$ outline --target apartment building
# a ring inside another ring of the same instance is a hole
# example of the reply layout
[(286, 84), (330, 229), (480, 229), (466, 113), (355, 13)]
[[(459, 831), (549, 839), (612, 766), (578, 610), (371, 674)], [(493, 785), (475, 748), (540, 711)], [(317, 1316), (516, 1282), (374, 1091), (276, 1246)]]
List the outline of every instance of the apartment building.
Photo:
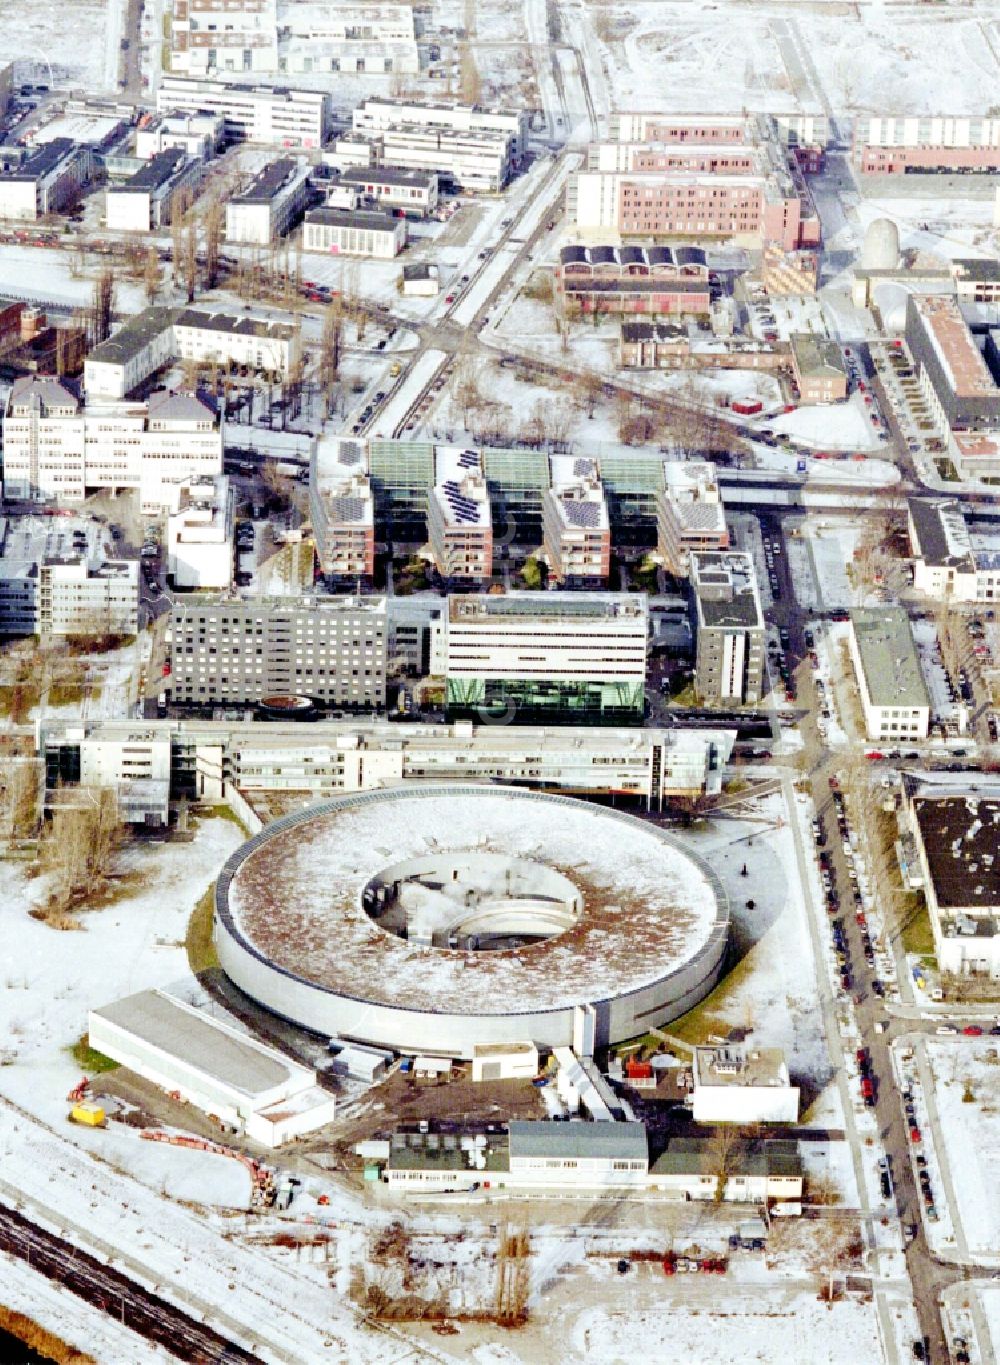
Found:
[(368, 96), (352, 113), (352, 126), (356, 132), (384, 132), (400, 126), (435, 128), (462, 133), (476, 132), (499, 133), (512, 139), (512, 158), (518, 164), (527, 151), (530, 117), (528, 110), (514, 110), (455, 101), (421, 101)]
[(519, 723), (592, 724), (626, 724), (639, 722), (644, 714), (648, 629), (646, 597), (628, 594), (549, 592), (449, 597), (445, 635), (446, 704), (450, 716), (487, 720), (500, 715)]
[(141, 117), (135, 136), (135, 155), (142, 160), (148, 160), (166, 150), (177, 148), (190, 157), (207, 161), (213, 157), (223, 143), (226, 130), (221, 114), (195, 113), (184, 114), (176, 111), (168, 114), (146, 114)]
[(359, 75), (417, 75), (420, 68), (413, 9), (408, 5), (385, 3), (343, 3), (335, 5), (299, 3), (283, 8), (279, 48), (280, 69), (291, 74), (313, 74), (329, 72)]
[(406, 219), (385, 211), (359, 212), (322, 207), (306, 212), (303, 230), (303, 249), (335, 255), (350, 255), (392, 259), (404, 248), (407, 238)]
[(172, 72), (191, 76), (246, 72), (274, 72), (278, 70), (277, 15), (277, 0), (173, 0), (170, 26), (169, 68)]
[(698, 461), (670, 461), (663, 464), (663, 487), (657, 494), (657, 550), (659, 558), (669, 573), (677, 577), (686, 577), (689, 572), (689, 558), (692, 553), (723, 551), (729, 549), (729, 537), (715, 464)]
[(338, 184), (354, 192), (355, 204), (367, 200), (384, 209), (405, 212), (409, 217), (424, 218), (436, 209), (439, 197), (439, 184), (436, 172), (389, 166), (360, 166), (347, 168), (340, 175)]
[(266, 245), (285, 235), (298, 223), (310, 200), (310, 166), (287, 157), (268, 164), (260, 171), (246, 190), (230, 199), (226, 206), (226, 239), (231, 242)]
[(435, 453), (436, 481), (429, 497), (428, 528), (431, 551), (437, 572), (448, 582), (487, 582), (492, 577), (493, 541), (490, 502), (480, 454), (474, 450), (438, 446)]
[(868, 739), (888, 743), (911, 742), (927, 738), (930, 719), (930, 700), (909, 621), (903, 608), (895, 606), (873, 608), (853, 608), (850, 615), (849, 645), (862, 705)]
[(221, 600), (213, 603), (175, 604), (172, 615), (171, 672), (170, 692), (173, 703), (205, 706), (254, 703), (271, 696), (305, 695), (328, 705), (357, 710), (382, 710), (385, 705), (386, 646), (386, 608), (384, 599), (337, 597), (302, 599), (264, 599), (253, 602)]
[(314, 447), (310, 464), (310, 512), (318, 562), (324, 577), (336, 580), (370, 579), (375, 570), (375, 512), (365, 443), (342, 438), (320, 439)]
[(169, 505), (172, 487), (197, 474), (214, 475), (222, 471), (223, 419), (207, 397), (165, 392), (152, 395), (147, 403), (83, 403), (68, 385), (56, 379), (33, 376), (13, 383), (3, 422), (4, 452), (3, 492), (6, 498), (33, 501), (82, 501), (90, 491), (138, 488), (142, 508), (153, 511)]
[(907, 300), (905, 331), (906, 342), (917, 368), (922, 391), (941, 429), (969, 431), (996, 430), (1000, 425), (1000, 389), (963, 316), (955, 297), (948, 295), (910, 295)]
[(1000, 117), (982, 115), (895, 116), (859, 115), (854, 122), (852, 161), (861, 175), (995, 175), (1000, 173)]
[(994, 602), (1000, 600), (1000, 538), (993, 532), (970, 534), (962, 505), (954, 500), (910, 498), (908, 502), (908, 527), (914, 572), (913, 585), (915, 590), (933, 598), (964, 602)]
[(828, 404), (845, 400), (848, 393), (848, 377), (846, 365), (840, 346), (834, 340), (811, 333), (793, 333), (790, 338), (793, 377), (799, 392), (799, 398), (802, 405)]
[(175, 589), (218, 589), (231, 587), (233, 574), (234, 495), (229, 480), (223, 473), (215, 476), (200, 476), (177, 485), (174, 494), (175, 500), (168, 514), (166, 535), (167, 571)]
[(172, 209), (181, 194), (192, 197), (206, 170), (204, 161), (190, 157), (178, 147), (171, 147), (157, 153), (122, 185), (109, 187), (105, 195), (105, 221), (109, 230), (146, 232), (168, 226), (172, 220)]
[(556, 303), (564, 315), (571, 317), (590, 314), (642, 314), (652, 316), (691, 314), (707, 315), (711, 307), (711, 294), (706, 256), (701, 247), (594, 244), (575, 244), (562, 247), (554, 278)]
[(210, 79), (191, 79), (175, 75), (163, 75), (157, 88), (156, 106), (159, 113), (197, 114), (207, 112), (223, 116), (226, 141), (245, 141), (294, 148), (319, 149), (326, 140), (331, 120), (332, 103), (330, 93), (259, 84), (245, 85)]
[(544, 494), (542, 511), (543, 519), (544, 552), (552, 579), (563, 585), (594, 588), (606, 585), (610, 569), (611, 532), (609, 516), (598, 462), (593, 459), (568, 456), (552, 456), (550, 460), (551, 486)]
[(81, 190), (93, 176), (93, 155), (90, 146), (76, 143), (67, 138), (55, 138), (33, 151), (15, 168), (0, 172), (0, 219), (31, 221), (59, 212), (75, 203)]
[(765, 658), (765, 625), (752, 557), (742, 552), (691, 552), (688, 557), (696, 642), (695, 688), (702, 704), (709, 706), (756, 706), (763, 696)]

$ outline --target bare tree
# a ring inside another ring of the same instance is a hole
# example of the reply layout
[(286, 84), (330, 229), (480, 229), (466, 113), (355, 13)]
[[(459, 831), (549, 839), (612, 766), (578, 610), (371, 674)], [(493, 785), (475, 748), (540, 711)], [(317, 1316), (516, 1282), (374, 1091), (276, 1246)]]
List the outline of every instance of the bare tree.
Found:
[(189, 303), (194, 301), (198, 283), (198, 241), (197, 226), (196, 222), (190, 222), (187, 227), (183, 248), (182, 281)]
[(78, 801), (69, 806), (56, 808), (41, 847), (41, 866), (49, 876), (50, 904), (53, 909), (63, 911), (93, 896), (103, 888), (114, 869), (117, 858), (129, 832), (121, 820), (115, 791), (108, 787), (77, 790)]
[(342, 342), (343, 324), (342, 306), (339, 299), (335, 299), (328, 306), (324, 314), (319, 354), (318, 371), (318, 380), (325, 417), (330, 415), (336, 385), (339, 375)]
[(162, 272), (156, 247), (150, 245), (146, 253), (144, 271), (144, 288), (147, 304), (153, 304), (160, 290), (162, 279)]
[(104, 341), (110, 334), (114, 308), (114, 279), (110, 267), (103, 266), (94, 284), (92, 300), (89, 342), (91, 349)]
[(40, 791), (39, 768), (36, 760), (27, 758), (17, 759), (8, 758), (5, 763), (0, 798), (3, 826), (8, 838), (14, 839), (28, 836), (33, 833), (36, 826)]
[(203, 226), (205, 255), (204, 266), (205, 289), (212, 290), (218, 285), (220, 266), (220, 246), (224, 221), (224, 210), (221, 202), (216, 199), (209, 203), (204, 213)]

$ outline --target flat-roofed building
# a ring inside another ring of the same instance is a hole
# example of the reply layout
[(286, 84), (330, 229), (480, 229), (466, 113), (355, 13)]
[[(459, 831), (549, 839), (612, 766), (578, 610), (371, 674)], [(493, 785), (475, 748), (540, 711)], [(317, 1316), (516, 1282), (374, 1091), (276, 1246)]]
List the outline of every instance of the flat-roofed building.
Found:
[(655, 317), (688, 314), (708, 315), (711, 307), (711, 294), (707, 259), (703, 248), (694, 246), (587, 244), (563, 245), (555, 272), (556, 305), (568, 316), (588, 314), (641, 314)]
[(275, 1147), (333, 1121), (336, 1107), (334, 1095), (319, 1087), (316, 1074), (260, 1042), (232, 1024), (212, 1016), (160, 990), (146, 990), (88, 1012), (88, 1032), (93, 1047), (140, 1076), (245, 1133), (251, 1140)]
[(407, 238), (406, 219), (384, 211), (350, 211), (323, 207), (306, 212), (303, 233), (303, 249), (335, 255), (353, 255), (392, 259), (404, 248)]
[(228, 201), (226, 207), (226, 239), (231, 242), (265, 245), (286, 234), (299, 221), (309, 201), (311, 168), (305, 163), (288, 158), (282, 158), (267, 165), (258, 173), (248, 188)]
[(122, 185), (108, 187), (105, 198), (106, 224), (109, 230), (147, 232), (170, 224), (173, 205), (181, 192), (192, 193), (204, 175), (205, 163), (199, 159), (190, 157), (178, 147), (171, 147), (156, 154)]
[(429, 496), (428, 527), (431, 551), (436, 569), (445, 580), (456, 583), (474, 583), (487, 581), (492, 577), (493, 543), (490, 502), (480, 454), (475, 450), (438, 446), (435, 452), (436, 479)]
[(521, 1186), (572, 1186), (580, 1188), (645, 1187), (649, 1168), (649, 1153), (645, 1126), (639, 1121), (565, 1123), (549, 1120), (513, 1121), (508, 1124), (510, 1178)]
[(950, 268), (955, 285), (956, 296), (963, 304), (1000, 304), (1000, 259), (986, 257), (951, 259)]
[(29, 221), (57, 213), (73, 204), (93, 175), (93, 152), (88, 145), (76, 143), (67, 138), (55, 138), (32, 152), (15, 168), (0, 172), (0, 218)]
[(139, 567), (136, 560), (89, 560), (83, 555), (57, 559), (44, 559), (38, 567), (38, 619), (37, 632), (41, 637), (66, 636), (133, 636), (138, 633)]
[(664, 485), (657, 495), (657, 552), (664, 566), (670, 574), (680, 577), (687, 576), (689, 569), (689, 556), (692, 552), (723, 551), (729, 549), (729, 537), (715, 464), (703, 461), (664, 461), (663, 470)]
[(294, 74), (342, 73), (362, 76), (417, 75), (420, 68), (413, 9), (409, 5), (381, 3), (340, 3), (336, 5), (305, 3), (283, 6), (279, 60), (282, 70)]
[(804, 1168), (798, 1144), (794, 1139), (764, 1138), (737, 1139), (731, 1145), (726, 1171), (720, 1175), (716, 1144), (711, 1137), (685, 1137), (668, 1138), (666, 1150), (651, 1163), (647, 1185), (650, 1189), (670, 1192), (676, 1197), (697, 1201), (712, 1201), (719, 1197), (719, 1186), (722, 1181), (721, 1198), (726, 1202), (764, 1204), (776, 1201), (795, 1203), (803, 1198)]
[(253, 703), (272, 696), (308, 696), (329, 705), (360, 710), (382, 710), (385, 705), (386, 657), (386, 607), (384, 598), (318, 598), (176, 603), (172, 614), (171, 695), (176, 704), (204, 706)]
[(780, 1048), (761, 1047), (747, 1041), (695, 1047), (692, 1057), (692, 1116), (697, 1123), (797, 1123), (799, 1115), (800, 1089), (791, 1084), (785, 1056)]
[(141, 119), (135, 135), (135, 155), (146, 161), (161, 152), (177, 147), (190, 157), (208, 160), (216, 153), (224, 140), (225, 132), (224, 120), (219, 113), (175, 113), (147, 114)]
[(450, 716), (485, 720), (501, 714), (521, 723), (596, 724), (636, 723), (644, 716), (648, 633), (646, 597), (636, 594), (547, 592), (449, 597), (445, 639), (446, 704)]
[(926, 739), (930, 718), (930, 700), (909, 621), (903, 608), (895, 606), (856, 608), (851, 610), (849, 642), (869, 740), (893, 743)]
[(169, 37), (169, 71), (193, 76), (220, 73), (278, 72), (277, 0), (173, 0)]
[(402, 294), (406, 297), (436, 297), (440, 291), (440, 278), (438, 265), (430, 262), (411, 262), (403, 265), (401, 279)]
[(905, 333), (907, 345), (916, 364), (922, 391), (940, 427), (948, 431), (955, 429), (969, 431), (995, 430), (1000, 424), (1000, 389), (962, 314), (956, 298), (950, 295), (911, 295), (907, 299)]
[(911, 498), (908, 502), (908, 526), (914, 570), (914, 589), (934, 598), (965, 602), (994, 602), (1000, 599), (1000, 537), (993, 532), (970, 532), (961, 504), (954, 500)]
[(206, 111), (224, 116), (226, 140), (255, 142), (289, 148), (319, 149), (324, 143), (330, 126), (332, 105), (330, 93), (258, 84), (240, 84), (214, 79), (189, 79), (183, 76), (164, 74), (157, 87), (156, 106), (159, 113), (198, 113)]
[(176, 589), (228, 588), (232, 583), (233, 555), (234, 498), (228, 477), (220, 474), (186, 481), (176, 487), (176, 500), (167, 517), (167, 571)]
[(859, 115), (854, 122), (852, 157), (856, 170), (863, 175), (1000, 175), (1000, 118), (982, 115)]
[(688, 558), (696, 639), (695, 687), (702, 704), (710, 706), (757, 705), (763, 695), (765, 626), (755, 570), (751, 556), (742, 552), (691, 552)]
[(375, 565), (375, 531), (374, 502), (368, 470), (367, 448), (365, 443), (344, 438), (318, 440), (311, 455), (309, 488), (311, 517), (318, 561), (324, 577), (336, 580), (372, 579)]
[(519, 162), (527, 150), (530, 120), (528, 111), (450, 101), (427, 101), (368, 96), (352, 113), (352, 125), (355, 131), (380, 132), (403, 125), (420, 126), (460, 132), (481, 132), (500, 133), (513, 139), (512, 155)]
[(929, 781), (904, 787), (908, 822), (916, 852), (940, 970), (958, 976), (986, 976), (1000, 979), (1000, 859), (996, 856), (1000, 839), (1000, 787), (993, 779), (975, 787), (935, 789)]
[(811, 333), (793, 333), (790, 337), (793, 374), (801, 403), (806, 405), (835, 403), (846, 399), (848, 391), (848, 378), (845, 360), (839, 344), (834, 340)]
[(415, 218), (424, 218), (437, 207), (439, 192), (438, 177), (435, 172), (388, 166), (379, 167), (359, 166), (344, 170), (340, 176), (338, 184), (352, 190), (359, 199), (372, 201), (381, 208), (401, 211)]
[(606, 585), (610, 569), (611, 532), (609, 516), (598, 460), (569, 456), (552, 456), (550, 460), (551, 486), (542, 499), (544, 549), (551, 577), (558, 583), (572, 586), (596, 588)]

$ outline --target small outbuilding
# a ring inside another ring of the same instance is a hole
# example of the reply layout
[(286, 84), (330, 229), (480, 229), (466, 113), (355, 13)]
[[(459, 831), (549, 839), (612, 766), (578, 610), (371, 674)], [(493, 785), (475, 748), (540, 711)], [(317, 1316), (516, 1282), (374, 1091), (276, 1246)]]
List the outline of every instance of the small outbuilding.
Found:
[(534, 1078), (538, 1071), (539, 1056), (537, 1047), (531, 1041), (502, 1044), (474, 1044), (472, 1052), (472, 1081), (476, 1082)]

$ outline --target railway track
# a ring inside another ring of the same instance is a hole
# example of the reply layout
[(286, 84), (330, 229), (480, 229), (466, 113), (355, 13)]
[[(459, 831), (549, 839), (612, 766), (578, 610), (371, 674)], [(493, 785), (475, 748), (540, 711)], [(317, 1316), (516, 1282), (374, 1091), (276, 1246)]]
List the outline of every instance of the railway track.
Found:
[(257, 1365), (259, 1358), (136, 1283), (79, 1248), (38, 1226), (10, 1207), (0, 1204), (0, 1249), (28, 1262), (34, 1269), (145, 1338), (159, 1344), (187, 1365)]

